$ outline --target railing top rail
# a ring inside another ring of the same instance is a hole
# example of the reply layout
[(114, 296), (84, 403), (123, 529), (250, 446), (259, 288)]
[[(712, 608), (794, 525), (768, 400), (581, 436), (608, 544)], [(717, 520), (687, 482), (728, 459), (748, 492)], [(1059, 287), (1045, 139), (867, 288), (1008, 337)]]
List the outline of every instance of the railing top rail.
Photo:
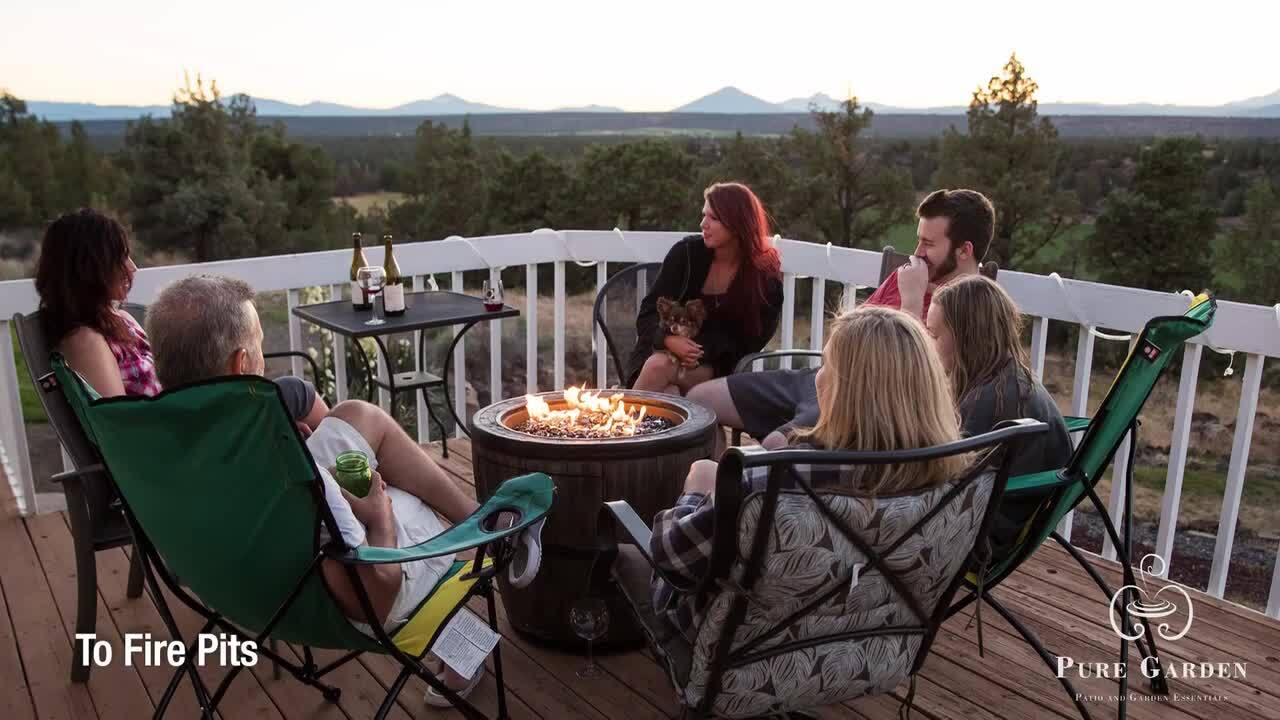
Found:
[[(535, 232), (399, 244), (396, 248), (397, 259), (407, 274), (440, 273), (557, 261), (660, 262), (673, 242), (690, 233), (604, 230), (539, 230)], [(1065, 279), (1060, 283), (1052, 277), (1002, 270), (999, 279), (1025, 313), (1050, 319), (1132, 332), (1139, 330), (1152, 316), (1181, 314), (1187, 300), (1175, 291), (1160, 292)], [(261, 292), (345, 282), (349, 249), (334, 250), (142, 269), (137, 275), (130, 299), (147, 304), (166, 283), (193, 273), (221, 273), (243, 278)], [(876, 284), (881, 253), (782, 239), (779, 244), (785, 272), (866, 286)], [(1238, 351), (1280, 358), (1280, 315), (1275, 308), (1221, 301), (1213, 330), (1193, 341)], [(31, 279), (0, 282), (0, 319), (35, 309), (38, 300)], [(371, 262), (381, 262), (382, 248), (375, 246), (364, 249)]]

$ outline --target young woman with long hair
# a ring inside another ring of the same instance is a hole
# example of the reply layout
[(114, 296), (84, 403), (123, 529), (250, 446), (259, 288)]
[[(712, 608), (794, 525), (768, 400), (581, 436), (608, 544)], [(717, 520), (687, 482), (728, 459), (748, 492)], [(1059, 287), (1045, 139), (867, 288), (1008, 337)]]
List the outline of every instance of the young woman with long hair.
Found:
[[(864, 306), (834, 318), (816, 381), (820, 417), (812, 428), (802, 428), (789, 439), (793, 447), (844, 450), (878, 451), (928, 447), (960, 439), (960, 425), (945, 369), (932, 341), (917, 319), (901, 311), (881, 306)], [(650, 549), (656, 565), (670, 577), (693, 584), (708, 572), (714, 528), (714, 492), (717, 463), (703, 459), (692, 466), (677, 505), (656, 515)], [(974, 461), (971, 455), (958, 455), (921, 463), (860, 467), (797, 466), (814, 488), (867, 496), (889, 495), (934, 487), (962, 476)], [(693, 598), (659, 579), (653, 586), (655, 606), (684, 634), (693, 635), (701, 609), (693, 607)], [(769, 469), (752, 468), (743, 474), (744, 493), (765, 489)]]
[[(764, 347), (776, 330), (782, 302), (780, 257), (770, 241), (768, 216), (759, 198), (745, 185), (738, 183), (717, 183), (705, 189), (700, 233), (677, 242), (668, 253), (652, 289), (641, 302), (637, 318), (637, 342), (629, 363), (628, 386), (638, 389), (681, 394), (700, 382), (729, 374), (741, 358)], [(661, 324), (657, 304), (662, 297), (680, 304), (700, 299), (707, 312), (699, 333), (693, 339), (673, 334)]]
[[(1010, 477), (1065, 467), (1073, 450), (1062, 414), (1044, 386), (1031, 371), (1028, 356), (1021, 343), (1022, 317), (1010, 295), (997, 283), (978, 275), (951, 282), (935, 291), (926, 323), (949, 375), (965, 435), (986, 433), (1002, 420), (1032, 418), (1049, 424), (1049, 432), (1033, 436), (1019, 444), (1017, 455), (1011, 459)], [(992, 538), (997, 551), (1007, 546), (1048, 493), (1005, 496), (993, 525)]]

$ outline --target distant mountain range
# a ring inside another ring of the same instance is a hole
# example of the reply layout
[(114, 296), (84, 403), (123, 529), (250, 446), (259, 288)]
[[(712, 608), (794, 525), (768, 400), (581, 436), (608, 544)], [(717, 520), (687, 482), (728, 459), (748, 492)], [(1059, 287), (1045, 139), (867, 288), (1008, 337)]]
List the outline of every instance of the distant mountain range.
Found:
[[(442, 94), (431, 99), (419, 100), (388, 108), (365, 108), (325, 102), (315, 102), (299, 105), (263, 98), (253, 98), (258, 115), (269, 117), (335, 117), (481, 115), (537, 112), (472, 102), (451, 94)], [(1216, 106), (1188, 106), (1141, 103), (1116, 105), (1096, 103), (1040, 103), (1040, 111), (1050, 115), (1178, 116), (1280, 118), (1280, 89), (1273, 93)], [(729, 85), (670, 111), (676, 113), (755, 114), (806, 113), (813, 107), (828, 110), (838, 107), (841, 101), (822, 93), (775, 102), (766, 101)], [(161, 117), (169, 115), (169, 106), (126, 106), (32, 100), (27, 102), (28, 111), (51, 121), (131, 119), (147, 115)], [(963, 115), (967, 109), (964, 105), (923, 108), (906, 108), (866, 102), (865, 106), (877, 113), (925, 115)], [(596, 105), (558, 108), (549, 112), (582, 113), (625, 113), (621, 108)]]

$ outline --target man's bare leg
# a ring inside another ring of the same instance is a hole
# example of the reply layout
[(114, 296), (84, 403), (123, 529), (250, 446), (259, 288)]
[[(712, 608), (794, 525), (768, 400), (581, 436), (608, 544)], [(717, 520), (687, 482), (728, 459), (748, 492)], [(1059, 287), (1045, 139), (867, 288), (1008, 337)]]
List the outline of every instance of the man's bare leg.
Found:
[[(743, 429), (743, 422), (729, 392), (726, 378), (716, 378), (693, 386), (687, 393), (688, 398), (709, 408), (715, 413), (718, 423), (739, 430)], [(728, 446), (723, 433), (717, 433), (716, 440), (715, 457), (719, 457)]]
[(466, 518), (480, 506), (463, 492), (458, 486), (394, 420), (377, 406), (362, 401), (354, 400), (338, 403), (329, 414), (348, 423), (363, 436), (373, 450), (378, 462), (378, 470), (387, 483), (416, 496), (447, 519), (451, 523), (455, 524)]
[(700, 365), (694, 368), (686, 368), (683, 373), (678, 373), (675, 382), (679, 390), (682, 394), (687, 396), (692, 388), (705, 383), (712, 379), (715, 369), (708, 365)]
[(677, 366), (666, 353), (656, 352), (647, 358), (633, 387), (637, 390), (659, 392), (665, 392), (669, 394), (679, 394), (668, 392), (675, 382)]

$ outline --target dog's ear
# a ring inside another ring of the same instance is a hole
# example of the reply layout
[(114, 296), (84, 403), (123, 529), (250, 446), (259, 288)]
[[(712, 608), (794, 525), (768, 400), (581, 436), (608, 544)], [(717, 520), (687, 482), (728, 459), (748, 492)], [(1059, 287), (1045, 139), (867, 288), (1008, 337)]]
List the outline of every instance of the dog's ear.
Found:
[(657, 308), (660, 318), (665, 321), (669, 320), (676, 303), (670, 299), (665, 297), (659, 297), (657, 300)]
[(700, 327), (707, 316), (707, 312), (703, 300), (697, 299), (689, 302), (686, 306), (686, 312), (693, 324)]

